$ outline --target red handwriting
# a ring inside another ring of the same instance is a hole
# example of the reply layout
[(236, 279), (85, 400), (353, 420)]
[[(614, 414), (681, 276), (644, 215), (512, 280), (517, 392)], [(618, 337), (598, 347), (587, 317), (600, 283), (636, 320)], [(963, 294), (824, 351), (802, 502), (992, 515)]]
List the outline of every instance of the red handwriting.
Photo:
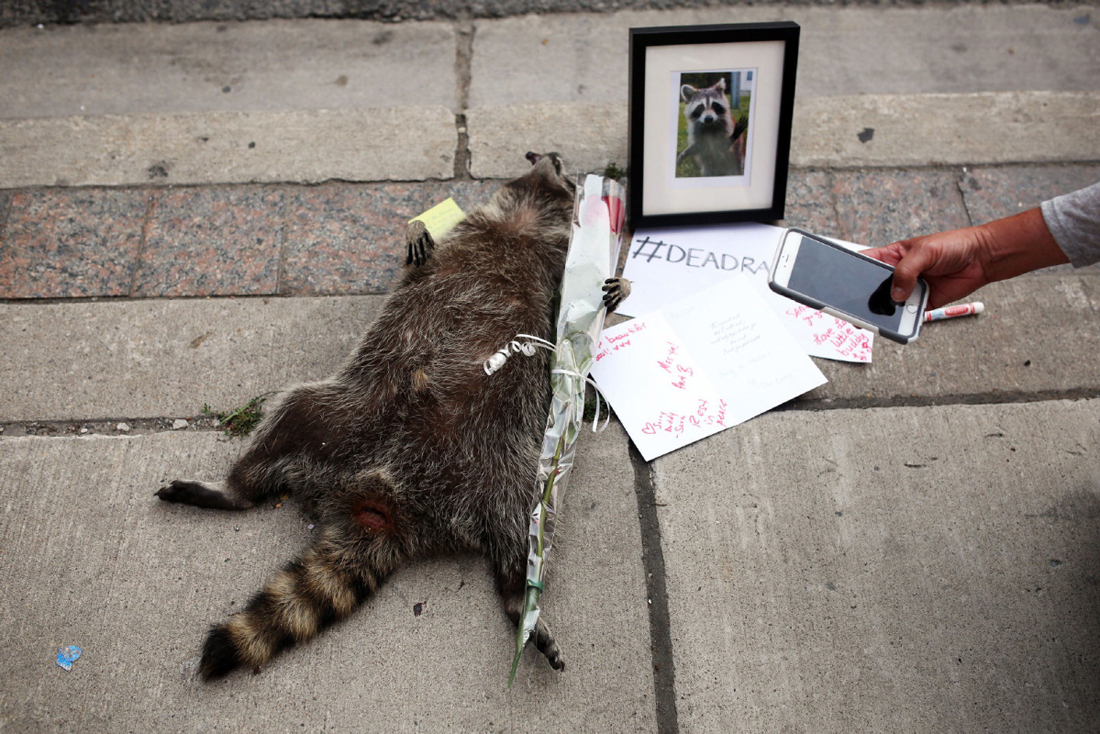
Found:
[(679, 389), (686, 390), (688, 387), (688, 377), (694, 377), (693, 368), (679, 364), (679, 348), (671, 342), (666, 342), (668, 349), (666, 357), (662, 360), (656, 361), (659, 366), (673, 377), (672, 385)]
[(845, 321), (835, 317), (826, 319), (824, 313), (803, 305), (798, 305), (786, 310), (785, 314), (808, 324), (815, 331), (810, 336), (818, 346), (828, 345), (835, 349), (837, 355), (862, 362), (870, 362), (872, 354), (871, 341), (867, 333)]
[(644, 321), (635, 320), (624, 326), (620, 333), (612, 335), (605, 333), (597, 345), (597, 353), (595, 357), (596, 363), (614, 352), (620, 351), (631, 345), (630, 336), (646, 329), (647, 325)]
[(715, 405), (704, 399), (699, 399), (697, 408), (693, 413), (685, 415), (674, 411), (661, 411), (656, 420), (647, 422), (642, 426), (642, 433), (648, 435), (656, 435), (661, 432), (674, 436), (682, 436), (686, 430), (722, 428), (726, 428), (726, 413), (727, 405), (726, 401), (721, 399)]

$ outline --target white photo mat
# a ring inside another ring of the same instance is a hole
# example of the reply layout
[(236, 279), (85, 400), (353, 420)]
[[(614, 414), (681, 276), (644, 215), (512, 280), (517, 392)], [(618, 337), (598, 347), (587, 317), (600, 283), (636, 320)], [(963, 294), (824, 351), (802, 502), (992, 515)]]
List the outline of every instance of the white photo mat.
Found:
[[(771, 206), (774, 193), (775, 171), (783, 80), (785, 41), (761, 41), (706, 44), (650, 46), (645, 49), (645, 90), (643, 148), (646, 163), (643, 176), (642, 214), (646, 216), (692, 212), (763, 209)], [(753, 114), (750, 125), (752, 150), (748, 155), (750, 185), (698, 188), (673, 187), (677, 129), (662, 122), (669, 118), (669, 80), (676, 74), (715, 70), (754, 69)]]

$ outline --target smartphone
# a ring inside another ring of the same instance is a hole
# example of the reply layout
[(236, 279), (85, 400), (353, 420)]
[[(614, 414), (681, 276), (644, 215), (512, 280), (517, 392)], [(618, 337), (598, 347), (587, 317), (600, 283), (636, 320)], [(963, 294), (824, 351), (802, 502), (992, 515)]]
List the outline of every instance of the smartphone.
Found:
[(890, 297), (893, 267), (810, 233), (791, 227), (783, 236), (773, 262), (768, 282), (772, 290), (791, 299), (818, 309), (904, 345), (916, 339), (922, 323), (929, 292), (927, 284), (919, 279), (911, 297), (903, 304), (896, 304)]

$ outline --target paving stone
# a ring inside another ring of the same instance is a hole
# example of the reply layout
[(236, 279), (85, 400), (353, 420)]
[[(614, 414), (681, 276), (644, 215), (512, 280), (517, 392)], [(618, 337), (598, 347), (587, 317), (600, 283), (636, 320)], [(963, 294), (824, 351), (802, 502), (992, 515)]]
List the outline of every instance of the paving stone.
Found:
[[(244, 671), (204, 685), (193, 676), (206, 629), (235, 612), (317, 533), (293, 503), (236, 514), (161, 503), (152, 494), (166, 479), (222, 476), (243, 445), (212, 432), (179, 431), (132, 437), (0, 438), (0, 581), (5, 591), (0, 596), (0, 667), (5, 673), (2, 719), (12, 731), (167, 732), (221, 730), (246, 732), (380, 729), (401, 732), (569, 731), (656, 732), (646, 589), (633, 478), (625, 434), (614, 425), (603, 434), (580, 438), (573, 478), (565, 495), (541, 606), (568, 663), (565, 672), (554, 671), (531, 647), (523, 655), (513, 689), (506, 688), (516, 634), (503, 609), (486, 562), (461, 555), (415, 563), (391, 575), (360, 609), (313, 640), (281, 654), (257, 675)], [(74, 643), (84, 650), (70, 673), (55, 667), (56, 649)]]
[(749, 5), (581, 14), (531, 14), (515, 18), (476, 21), (470, 87), (470, 106), (531, 102), (625, 103), (628, 96), (629, 28), (638, 27), (793, 20), (801, 25), (797, 93), (799, 98), (869, 94), (911, 94), (1025, 90), (1091, 91), (1100, 70), (1100, 56), (1096, 52), (1096, 23), (1075, 23), (1081, 12), (1075, 8), (1032, 5), (931, 5), (903, 8), (837, 6), (817, 7), (801, 3), (765, 3)]
[[(10, 203), (6, 226), (0, 221), (0, 298), (87, 297), (127, 295), (130, 290), (149, 197), (145, 190), (37, 190), (12, 192), (4, 196)], [(0, 217), (5, 208), (0, 200)]]
[(0, 190), (0, 238), (2, 238), (4, 234), (4, 230), (9, 212), (9, 208), (11, 197), (11, 192)]
[(1095, 134), (1100, 113), (1100, 95), (1096, 92), (1017, 91), (963, 94), (867, 95), (804, 98), (796, 105), (792, 130), (791, 165), (849, 168), (898, 166), (903, 167), (985, 165), (1023, 163), (1067, 163), (1100, 159), (1100, 137)]
[(974, 223), (978, 224), (1009, 216), (1040, 205), (1044, 201), (1076, 190), (1100, 181), (1100, 165), (1087, 165), (987, 167), (971, 168), (961, 175), (959, 186), (963, 194), (968, 212)]
[(625, 104), (608, 105), (561, 103), (521, 104), (471, 108), (466, 113), (471, 159), (470, 172), (477, 178), (511, 178), (522, 173), (526, 165), (524, 158), (526, 152), (561, 152), (568, 170), (572, 172), (603, 172), (610, 162), (624, 169), (627, 165), (627, 108)]
[(376, 22), (303, 20), (295, 22), (274, 20), (255, 23), (146, 23), (7, 28), (0, 32), (0, 119), (248, 110), (356, 109), (390, 107), (414, 88), (416, 101), (407, 104), (455, 108), (456, 86), (454, 59), (455, 37), (452, 23), (385, 24)]
[(825, 360), (815, 360), (830, 382), (806, 394), (800, 401), (836, 401), (882, 405), (913, 400), (924, 402), (982, 401), (996, 402), (1020, 399), (1025, 396), (1063, 396), (1100, 394), (1100, 363), (1080, 358), (1084, 354), (1100, 354), (1100, 276), (1095, 272), (1042, 273), (988, 285), (969, 298), (985, 303), (986, 311), (978, 316), (924, 324), (918, 340), (903, 346), (882, 338), (875, 339), (873, 364), (858, 365)]
[(857, 243), (875, 246), (885, 245), (901, 239), (970, 225), (957, 183), (957, 172), (950, 170), (872, 170), (859, 172), (837, 172), (833, 174), (833, 190), (839, 219), (840, 237)]
[(30, 119), (0, 119), (0, 188), (47, 186), (176, 185), (240, 183), (317, 183), (330, 180), (365, 181), (401, 181), (452, 178), (457, 138), (454, 113), (442, 106), (420, 106), (405, 108), (351, 108), (268, 111), (216, 111)]
[(281, 188), (247, 186), (179, 189), (158, 193), (154, 201), (134, 283), (133, 295), (148, 297), (273, 294), (277, 292), (280, 250), (283, 236), (282, 218), (285, 195)]
[(668, 586), (679, 732), (768, 732), (1093, 731), (1100, 714), (1098, 565), (1100, 561), (1100, 451), (1100, 399), (1019, 404), (768, 414), (656, 461), (657, 505)]
[(341, 298), (256, 298), (142, 299), (122, 301), (0, 304), (0, 421), (63, 420), (83, 415), (117, 419), (169, 416), (175, 418), (198, 415), (204, 403), (219, 411), (238, 407), (254, 397), (301, 382), (326, 378), (338, 368), (378, 313), (384, 298), (375, 296)]
[(279, 292), (286, 295), (383, 293), (389, 291), (402, 275), (406, 259), (405, 232), (407, 221), (450, 196), (467, 213), (485, 203), (498, 184), (491, 182), (451, 182), (445, 183), (362, 185), (336, 183), (307, 188), (299, 187), (287, 190), (284, 268)]
[(834, 236), (839, 236), (840, 227), (832, 191), (833, 181), (832, 174), (826, 171), (806, 170), (791, 170), (788, 175), (785, 221), (786, 226), (795, 226), (811, 232)]

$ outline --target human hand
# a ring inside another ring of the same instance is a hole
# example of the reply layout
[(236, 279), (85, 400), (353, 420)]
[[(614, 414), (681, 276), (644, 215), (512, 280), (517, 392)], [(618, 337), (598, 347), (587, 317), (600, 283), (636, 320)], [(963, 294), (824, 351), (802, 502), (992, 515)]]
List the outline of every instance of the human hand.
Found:
[(915, 287), (918, 276), (923, 278), (930, 288), (928, 308), (936, 308), (964, 297), (992, 281), (986, 272), (985, 263), (989, 257), (983, 244), (980, 229), (973, 227), (902, 240), (880, 248), (866, 250), (862, 253), (895, 267), (890, 297), (895, 302), (902, 303), (908, 299)]
[(988, 283), (1006, 279), (1043, 267), (1069, 262), (1049, 231), (1040, 210), (1036, 208), (1016, 215), (986, 224), (903, 240), (883, 247), (866, 250), (863, 254), (896, 267), (890, 297), (897, 302), (903, 302), (910, 296), (919, 275), (927, 282), (930, 290), (928, 308), (937, 308), (966, 296)]

